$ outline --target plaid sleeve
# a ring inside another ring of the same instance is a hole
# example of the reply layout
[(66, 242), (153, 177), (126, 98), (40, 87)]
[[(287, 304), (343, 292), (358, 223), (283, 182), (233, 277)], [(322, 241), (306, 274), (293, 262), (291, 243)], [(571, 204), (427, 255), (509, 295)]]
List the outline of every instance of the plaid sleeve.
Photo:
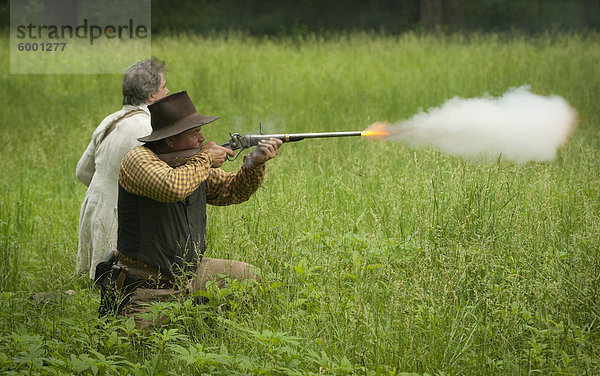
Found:
[(207, 179), (207, 203), (213, 205), (222, 206), (241, 203), (249, 199), (256, 191), (259, 187), (265, 174), (265, 164), (256, 164), (249, 168), (244, 165), (235, 173), (228, 173), (220, 169), (210, 169), (209, 175)]
[(201, 152), (193, 156), (183, 165), (173, 168), (163, 161), (159, 159), (157, 155), (143, 145), (131, 150), (122, 160), (119, 178), (120, 185), (129, 193), (150, 198), (160, 202), (175, 202), (183, 200), (199, 187), (201, 183), (209, 177), (211, 170), (212, 158), (210, 154)]

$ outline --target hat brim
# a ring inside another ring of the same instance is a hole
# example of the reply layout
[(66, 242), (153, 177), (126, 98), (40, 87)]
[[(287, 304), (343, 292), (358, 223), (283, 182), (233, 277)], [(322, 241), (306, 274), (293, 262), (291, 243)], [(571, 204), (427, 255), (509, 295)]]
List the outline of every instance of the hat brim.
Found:
[(178, 121), (178, 122), (152, 132), (150, 135), (136, 139), (141, 142), (149, 142), (161, 140), (181, 133), (196, 127), (206, 125), (220, 118), (219, 116), (209, 116), (198, 114), (196, 113)]

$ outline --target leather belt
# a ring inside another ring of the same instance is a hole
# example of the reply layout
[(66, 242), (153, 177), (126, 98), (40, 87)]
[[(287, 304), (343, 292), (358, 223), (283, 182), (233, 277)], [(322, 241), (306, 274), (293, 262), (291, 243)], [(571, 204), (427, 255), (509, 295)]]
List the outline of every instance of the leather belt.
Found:
[(136, 276), (141, 280), (137, 288), (174, 288), (173, 281), (160, 274), (157, 269), (140, 261), (125, 255), (117, 251), (114, 252), (119, 264), (127, 268), (127, 273)]

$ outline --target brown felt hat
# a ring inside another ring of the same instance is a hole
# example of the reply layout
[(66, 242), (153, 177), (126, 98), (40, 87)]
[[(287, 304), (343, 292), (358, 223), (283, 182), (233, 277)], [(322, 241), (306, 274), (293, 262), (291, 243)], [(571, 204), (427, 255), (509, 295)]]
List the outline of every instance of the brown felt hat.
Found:
[(185, 90), (167, 96), (155, 102), (148, 106), (151, 116), (152, 134), (137, 139), (141, 142), (149, 142), (164, 139), (178, 134), (199, 126), (205, 125), (215, 120), (219, 119), (219, 116), (209, 116), (198, 114), (194, 105)]

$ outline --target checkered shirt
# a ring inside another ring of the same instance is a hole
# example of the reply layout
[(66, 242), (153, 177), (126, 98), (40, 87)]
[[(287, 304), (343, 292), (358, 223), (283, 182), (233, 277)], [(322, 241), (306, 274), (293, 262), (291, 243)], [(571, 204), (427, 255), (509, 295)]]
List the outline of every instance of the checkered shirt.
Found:
[(189, 158), (188, 162), (180, 166), (171, 167), (148, 148), (144, 146), (140, 146), (133, 149), (122, 159), (119, 177), (119, 183), (129, 193), (150, 198), (159, 202), (170, 203), (181, 201), (187, 197), (206, 180), (207, 203), (221, 206), (240, 203), (246, 201), (259, 187), (265, 172), (265, 164), (256, 164), (249, 168), (243, 165), (236, 173), (229, 173), (217, 168), (211, 168), (213, 160), (211, 155), (206, 152), (201, 152)]

